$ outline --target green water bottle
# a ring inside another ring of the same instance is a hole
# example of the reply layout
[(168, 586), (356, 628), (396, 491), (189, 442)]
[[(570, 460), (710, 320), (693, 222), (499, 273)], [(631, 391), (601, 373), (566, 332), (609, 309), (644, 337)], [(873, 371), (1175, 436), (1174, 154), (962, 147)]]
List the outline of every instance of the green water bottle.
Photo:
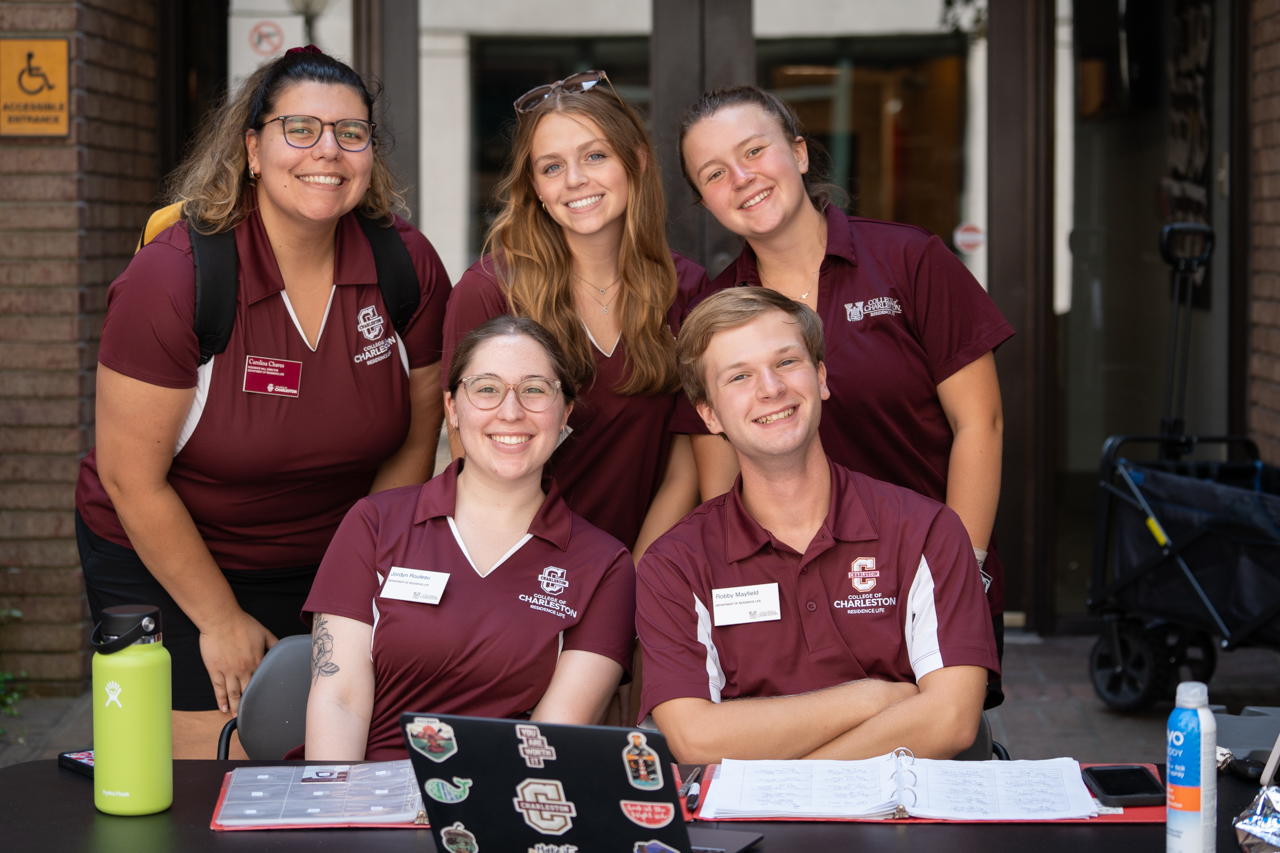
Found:
[(171, 658), (161, 641), (160, 609), (150, 605), (122, 605), (105, 608), (91, 639), (95, 654), (92, 661), (95, 806), (102, 812), (117, 815), (147, 815), (170, 808), (173, 797), (171, 710)]

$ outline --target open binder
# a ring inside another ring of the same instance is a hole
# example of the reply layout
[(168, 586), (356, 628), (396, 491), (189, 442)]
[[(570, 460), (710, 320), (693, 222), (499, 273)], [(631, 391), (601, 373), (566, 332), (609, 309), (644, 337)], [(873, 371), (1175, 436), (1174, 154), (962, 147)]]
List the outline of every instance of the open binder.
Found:
[(1139, 823), (1164, 822), (1164, 806), (1117, 809), (1100, 808), (1084, 785), (1078, 763), (1068, 757), (1044, 761), (964, 762), (917, 759), (906, 749), (876, 758), (859, 761), (727, 761), (707, 768), (699, 809), (690, 818), (706, 820), (890, 820), (968, 822), (1034, 822), (1083, 821)]

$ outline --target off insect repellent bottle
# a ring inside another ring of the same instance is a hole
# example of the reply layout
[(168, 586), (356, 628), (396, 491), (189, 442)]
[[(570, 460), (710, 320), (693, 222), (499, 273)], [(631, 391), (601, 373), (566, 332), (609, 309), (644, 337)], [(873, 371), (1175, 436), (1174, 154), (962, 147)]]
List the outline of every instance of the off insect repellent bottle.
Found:
[(96, 653), (93, 658), (94, 802), (99, 811), (117, 815), (150, 815), (171, 807), (173, 796), (171, 713), (171, 657), (161, 642), (160, 608), (148, 605), (125, 605), (105, 608), (91, 641)]
[(1214, 853), (1216, 842), (1216, 721), (1208, 706), (1207, 684), (1199, 682), (1182, 682), (1177, 688), (1176, 705), (1167, 722), (1167, 853)]

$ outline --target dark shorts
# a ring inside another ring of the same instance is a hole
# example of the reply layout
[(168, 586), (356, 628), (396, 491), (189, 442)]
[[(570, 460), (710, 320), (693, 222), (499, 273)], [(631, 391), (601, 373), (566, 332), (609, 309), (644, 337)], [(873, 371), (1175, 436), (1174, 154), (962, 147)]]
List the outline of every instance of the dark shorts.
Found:
[[(123, 604), (150, 604), (160, 607), (163, 642), (172, 659), (172, 709), (178, 711), (206, 711), (219, 709), (213, 687), (200, 652), (198, 629), (148, 570), (135, 551), (101, 538), (88, 528), (77, 511), (75, 520), (77, 541), (89, 603), (94, 623), (100, 622), (103, 608)], [(318, 567), (314, 565), (298, 568), (251, 570), (222, 570), (241, 608), (278, 638), (310, 632), (300, 615)]]

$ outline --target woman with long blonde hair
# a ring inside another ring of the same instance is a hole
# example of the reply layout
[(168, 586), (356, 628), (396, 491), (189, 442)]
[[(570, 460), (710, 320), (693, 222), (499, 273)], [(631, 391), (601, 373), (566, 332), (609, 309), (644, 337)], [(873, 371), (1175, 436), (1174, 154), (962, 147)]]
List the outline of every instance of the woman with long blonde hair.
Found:
[[(670, 250), (665, 239), (665, 206), (656, 155), (640, 117), (616, 94), (603, 71), (589, 71), (534, 89), (515, 102), (518, 119), (512, 155), (497, 192), (502, 207), (487, 236), (485, 256), (462, 275), (450, 298), (445, 323), (444, 374), (454, 346), (466, 333), (492, 317), (509, 313), (535, 320), (556, 337), (583, 392), (548, 468), (571, 509), (625, 544), (636, 556), (697, 504), (697, 481), (689, 439), (667, 432), (679, 388), (674, 355), (674, 334), (688, 299), (707, 283), (704, 269)], [(463, 451), (450, 434), (454, 456)]]
[[(299, 616), (322, 556), (348, 509), (367, 493), (422, 482), (431, 474), (442, 411), (438, 385), (442, 319), (450, 283), (427, 239), (393, 212), (399, 200), (379, 151), (373, 115), (374, 94), (349, 66), (310, 47), (294, 49), (259, 69), (206, 124), (189, 158), (173, 178), (173, 201), (183, 203), (185, 218), (147, 242), (109, 291), (97, 370), (96, 445), (82, 462), (76, 493), (77, 535), (90, 607), (97, 622), (104, 607), (125, 604), (159, 605), (165, 646), (172, 656), (174, 757), (213, 758), (220, 728), (237, 712), (238, 699), (264, 654), (279, 637), (307, 630)], [(237, 277), (201, 277), (200, 292), (235, 287), (235, 314), (224, 349), (204, 359), (195, 327), (197, 284), (192, 233), (231, 234)], [(403, 244), (417, 281), (396, 280), (418, 292), (418, 308), (397, 331), (379, 286), (377, 264), (363, 226), (386, 229)]]

